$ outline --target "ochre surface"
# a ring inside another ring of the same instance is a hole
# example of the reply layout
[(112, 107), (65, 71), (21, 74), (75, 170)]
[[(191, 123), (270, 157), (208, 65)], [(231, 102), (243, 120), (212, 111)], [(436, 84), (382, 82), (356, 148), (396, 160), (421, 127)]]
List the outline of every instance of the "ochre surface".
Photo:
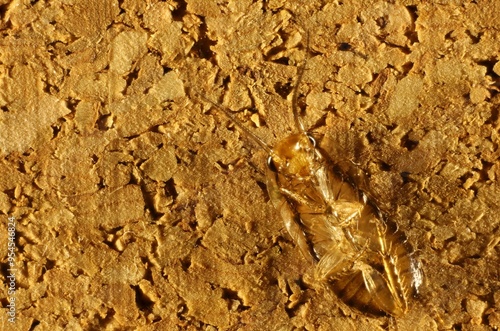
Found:
[[(499, 239), (500, 233), (500, 94), (500, 1), (332, 1), (78, 0), (0, 1), (0, 231), (1, 291), (0, 330), (494, 330), (500, 327)], [(204, 98), (226, 105), (250, 131), (272, 146), (295, 130), (291, 110), (291, 93), (297, 82), (298, 67), (305, 64), (306, 70), (298, 89), (298, 102), (306, 122), (329, 155), (340, 164), (354, 164), (367, 178), (360, 183), (387, 216), (400, 227), (421, 262), (426, 278), (419, 297), (412, 301), (410, 311), (402, 317), (371, 317), (347, 307), (322, 285), (314, 281), (312, 268), (292, 241), (267, 196), (264, 172), (266, 153)], [(16, 217), (16, 325), (7, 322), (7, 217)]]

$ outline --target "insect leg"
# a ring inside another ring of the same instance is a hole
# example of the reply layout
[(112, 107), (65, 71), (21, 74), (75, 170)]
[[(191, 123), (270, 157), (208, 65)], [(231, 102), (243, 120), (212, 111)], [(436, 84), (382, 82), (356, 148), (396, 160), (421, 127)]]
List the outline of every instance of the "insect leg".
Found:
[(297, 214), (292, 209), (289, 203), (281, 193), (274, 175), (270, 169), (268, 169), (267, 184), (268, 190), (271, 200), (278, 211), (284, 223), (285, 227), (295, 243), (299, 248), (303, 256), (311, 263), (315, 262), (314, 256), (315, 256), (314, 252), (311, 246), (309, 245), (304, 232), (300, 226)]
[(322, 213), (325, 211), (325, 207), (316, 203), (310, 199), (304, 196), (292, 191), (282, 187), (280, 187), (279, 190), (281, 194), (292, 200), (296, 202), (299, 207), (297, 211), (300, 213)]
[(345, 257), (345, 253), (338, 249), (336, 250), (332, 250), (323, 256), (318, 263), (315, 270), (315, 274), (317, 279), (324, 281), (335, 279), (340, 277), (346, 273), (344, 272), (350, 270), (354, 262), (350, 259)]

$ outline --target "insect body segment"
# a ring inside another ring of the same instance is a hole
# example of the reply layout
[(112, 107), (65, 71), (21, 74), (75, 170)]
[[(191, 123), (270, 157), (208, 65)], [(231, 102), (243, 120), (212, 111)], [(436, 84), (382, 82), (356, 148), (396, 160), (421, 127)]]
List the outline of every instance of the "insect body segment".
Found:
[(383, 313), (401, 315), (407, 311), (409, 298), (417, 290), (421, 277), (417, 264), (410, 256), (401, 234), (389, 231), (377, 209), (367, 201), (367, 197), (345, 181), (341, 174), (333, 171), (334, 165), (311, 141), (306, 133), (301, 132), (290, 136), (281, 141), (270, 153), (268, 176), (268, 189), (274, 205), (280, 212), (288, 231), (305, 257), (316, 263), (316, 276), (321, 280), (327, 282), (336, 293), (344, 302), (361, 310), (378, 314)]

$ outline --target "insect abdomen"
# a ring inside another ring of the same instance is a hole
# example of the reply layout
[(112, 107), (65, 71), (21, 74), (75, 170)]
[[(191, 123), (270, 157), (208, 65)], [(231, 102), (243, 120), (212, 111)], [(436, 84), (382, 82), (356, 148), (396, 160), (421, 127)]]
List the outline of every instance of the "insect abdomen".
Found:
[(378, 252), (376, 257), (363, 263), (360, 269), (354, 270), (350, 273), (337, 279), (333, 279), (329, 282), (331, 287), (340, 299), (347, 304), (363, 311), (378, 315), (387, 313), (398, 317), (407, 311), (410, 298), (415, 292), (419, 285), (420, 275), (415, 262), (410, 256), (404, 244), (400, 241), (401, 237), (395, 233), (385, 233), (385, 236), (380, 240), (385, 242), (386, 249)]

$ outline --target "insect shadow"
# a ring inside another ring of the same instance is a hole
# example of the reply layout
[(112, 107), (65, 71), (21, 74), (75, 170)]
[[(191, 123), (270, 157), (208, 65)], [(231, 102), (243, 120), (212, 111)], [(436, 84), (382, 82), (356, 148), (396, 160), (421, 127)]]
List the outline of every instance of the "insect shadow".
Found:
[[(233, 116), (231, 110), (196, 91), (192, 91), (200, 98), (211, 105), (223, 114), (240, 129), (247, 138), (255, 143), (268, 154), (266, 177), (266, 184), (270, 199), (280, 215), (289, 234), (304, 256), (314, 268), (315, 279), (324, 283), (346, 304), (368, 314), (400, 316), (407, 313), (412, 296), (417, 293), (423, 279), (420, 263), (415, 259), (403, 233), (390, 227), (379, 210), (366, 194), (359, 190), (350, 178), (340, 171), (333, 160), (317, 145), (315, 139), (307, 131), (300, 115), (297, 104), (298, 89), (307, 65), (307, 60), (299, 68), (295, 87), (293, 89), (292, 104), (295, 132), (281, 140), (274, 146), (269, 145)], [(309, 38), (306, 31), (306, 49), (309, 50)]]

